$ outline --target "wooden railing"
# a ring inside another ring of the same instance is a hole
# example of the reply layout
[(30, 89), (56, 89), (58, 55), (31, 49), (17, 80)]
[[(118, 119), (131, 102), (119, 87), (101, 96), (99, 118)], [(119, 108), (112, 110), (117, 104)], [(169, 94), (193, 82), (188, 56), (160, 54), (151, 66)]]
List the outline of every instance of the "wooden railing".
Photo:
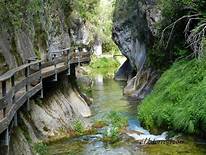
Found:
[[(82, 52), (74, 51), (70, 52), (63, 50), (57, 52), (53, 52), (49, 61), (48, 60), (34, 61), (11, 70), (1, 76), (0, 75), (1, 90), (2, 88), (0, 99), (0, 134), (6, 130), (7, 130), (13, 119), (15, 125), (17, 122), (17, 112), (22, 105), (26, 103), (28, 111), (30, 109), (29, 100), (30, 98), (39, 92), (43, 98), (43, 88), (42, 79), (47, 77), (54, 76), (54, 79), (57, 80), (57, 76), (60, 72), (68, 70), (68, 75), (70, 75), (70, 64), (78, 64), (90, 61), (90, 52)], [(58, 57), (57, 55), (58, 52)]]

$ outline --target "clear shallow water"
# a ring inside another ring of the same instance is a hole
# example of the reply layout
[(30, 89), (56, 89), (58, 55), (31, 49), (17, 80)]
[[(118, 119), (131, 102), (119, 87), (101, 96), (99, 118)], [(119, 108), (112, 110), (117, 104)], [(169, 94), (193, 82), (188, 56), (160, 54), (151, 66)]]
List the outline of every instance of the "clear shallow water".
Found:
[[(57, 142), (48, 146), (49, 150), (49, 154), (54, 155), (180, 155), (202, 155), (206, 154), (206, 144), (202, 143), (195, 142), (190, 140), (183, 144), (157, 145), (149, 145), (141, 146), (134, 142), (123, 140), (116, 144), (112, 145), (104, 143), (100, 140), (101, 135), (92, 135), (90, 136), (83, 136), (78, 138), (63, 140)], [(133, 101), (128, 99), (122, 95), (122, 91), (124, 86), (124, 83), (115, 82), (114, 80), (110, 79), (103, 79), (103, 76), (99, 75), (94, 78), (94, 84), (92, 90), (92, 95), (94, 102), (92, 106), (91, 106), (93, 114), (91, 118), (93, 120), (101, 120), (108, 112), (113, 111), (121, 112), (124, 115), (129, 118), (128, 128), (132, 130), (136, 130), (144, 132), (145, 136), (149, 135), (150, 136), (149, 132), (141, 127), (139, 122), (136, 117), (137, 113), (137, 101)]]

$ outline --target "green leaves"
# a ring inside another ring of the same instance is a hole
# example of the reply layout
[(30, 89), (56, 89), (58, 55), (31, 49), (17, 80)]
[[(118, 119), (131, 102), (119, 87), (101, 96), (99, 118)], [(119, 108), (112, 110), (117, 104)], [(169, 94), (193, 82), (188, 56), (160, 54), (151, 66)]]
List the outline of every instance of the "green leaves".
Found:
[(183, 61), (175, 63), (171, 68), (164, 73), (155, 86), (153, 92), (143, 101), (138, 110), (139, 111), (138, 116), (145, 125), (151, 129), (155, 127), (166, 127), (166, 129), (181, 131), (190, 134), (194, 134), (205, 133), (206, 129), (205, 127), (206, 115), (206, 77), (206, 63), (205, 58), (201, 60)]
[(74, 122), (74, 131), (75, 131), (77, 135), (83, 135), (85, 130), (85, 129), (81, 121), (77, 120), (78, 121)]
[(108, 115), (107, 117), (109, 121), (109, 123), (110, 123), (115, 127), (119, 129), (121, 129), (127, 126), (128, 122), (127, 118), (124, 117), (124, 116), (117, 112), (113, 111), (111, 111)]
[(39, 154), (40, 155), (44, 155), (48, 153), (48, 146), (42, 142), (41, 142), (34, 144), (33, 148), (35, 153)]
[(41, 7), (41, 1), (39, 0), (26, 1), (24, 0), (12, 0), (6, 1), (8, 0), (2, 0), (0, 3), (0, 15), (1, 13), (0, 20), (2, 28), (5, 27), (9, 26), (11, 28), (17, 29), (21, 28), (23, 24), (27, 24), (25, 23), (29, 21), (25, 21), (30, 17), (38, 15), (39, 12)]
[(79, 13), (82, 18), (91, 22), (94, 23), (96, 22), (95, 17), (98, 17), (96, 16), (97, 12), (97, 6), (99, 5), (99, 1), (97, 0), (74, 0), (74, 7), (78, 13)]

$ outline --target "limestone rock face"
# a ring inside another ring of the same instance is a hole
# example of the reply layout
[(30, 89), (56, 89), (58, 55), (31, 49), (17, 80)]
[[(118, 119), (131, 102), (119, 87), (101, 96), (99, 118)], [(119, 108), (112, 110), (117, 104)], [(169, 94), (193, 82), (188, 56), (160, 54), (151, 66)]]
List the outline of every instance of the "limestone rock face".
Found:
[[(116, 9), (114, 14), (113, 27), (113, 39), (120, 49), (123, 55), (129, 60), (124, 63), (129, 62), (133, 69), (133, 72), (136, 72), (136, 75), (130, 76), (127, 78), (128, 84), (124, 92), (125, 94), (136, 97), (143, 97), (144, 91), (152, 83), (155, 78), (150, 76), (154, 72), (147, 67), (146, 68), (147, 62), (147, 56), (149, 47), (152, 45), (154, 39), (157, 32), (155, 25), (160, 18), (161, 14), (156, 5), (155, 0), (142, 0), (138, 1), (134, 0), (129, 0), (125, 1), (118, 1), (116, 4)], [(117, 72), (116, 79), (125, 79), (121, 78), (121, 74), (128, 71), (123, 68), (119, 68), (122, 70)], [(131, 75), (132, 71), (127, 74)], [(128, 67), (128, 64), (123, 65)], [(125, 75), (122, 76), (125, 77)]]
[(5, 58), (4, 59), (4, 62), (1, 62), (2, 67), (3, 69), (3, 65), (8, 65), (9, 69), (10, 68), (17, 66), (16, 60), (14, 55), (10, 52), (12, 47), (11, 48), (12, 43), (11, 41), (11, 37), (7, 32), (4, 32), (0, 33), (0, 51), (1, 57)]
[(10, 150), (9, 154), (12, 155), (33, 155), (32, 148), (31, 150), (31, 146), (28, 142), (28, 141), (25, 136), (23, 132), (20, 128), (17, 128), (13, 134), (12, 136), (10, 149), (9, 152)]
[[(11, 144), (11, 155), (21, 155), (22, 150), (23, 154), (30, 155), (32, 154), (32, 145), (42, 140), (47, 139), (51, 137), (56, 137), (66, 135), (69, 130), (73, 128), (76, 121), (80, 121), (85, 128), (91, 125), (87, 117), (91, 116), (91, 112), (90, 108), (86, 102), (81, 96), (75, 87), (69, 83), (68, 78), (63, 76), (60, 81), (62, 82), (54, 83), (49, 82), (46, 86), (45, 91), (45, 97), (42, 101), (40, 100), (34, 101), (30, 101), (30, 105), (31, 109), (29, 113), (23, 112), (19, 114), (20, 120), (18, 127), (15, 131), (11, 138), (12, 139)], [(19, 140), (22, 143), (18, 143)], [(25, 108), (24, 106), (22, 110)]]
[(29, 34), (23, 31), (18, 31), (20, 32), (16, 32), (16, 39), (15, 37), (16, 42), (16, 46), (18, 53), (20, 56), (23, 62), (27, 62), (27, 58), (28, 59), (32, 57), (35, 57), (34, 49), (33, 45), (34, 46), (31, 39), (30, 40)]
[(22, 12), (22, 14), (26, 13), (26, 17), (22, 19), (23, 21), (21, 27), (17, 28), (13, 26), (4, 28), (3, 23), (0, 23), (0, 28), (3, 27), (3, 31), (0, 31), (0, 66), (7, 66), (7, 70), (27, 62), (28, 59), (32, 57), (42, 58), (48, 58), (52, 52), (68, 48), (72, 45), (80, 45), (89, 46), (90, 42), (91, 42), (93, 37), (89, 29), (89, 24), (81, 19), (77, 13), (73, 16), (72, 9), (65, 12), (63, 7), (61, 9), (61, 2), (55, 1), (54, 4), (48, 4), (42, 1), (40, 12), (38, 16), (38, 21), (34, 20), (33, 15), (26, 12)]
[(89, 107), (85, 101), (80, 95), (76, 89), (72, 87), (69, 83), (65, 81), (67, 79), (64, 79), (64, 81), (60, 83), (58, 87), (54, 91), (50, 91), (48, 90), (49, 93), (42, 102), (43, 103), (32, 104), (31, 107), (30, 117), (36, 129), (41, 132), (42, 135), (47, 136), (53, 136), (57, 134), (57, 136), (61, 130), (66, 131), (69, 129), (73, 128), (73, 126), (74, 122), (78, 120), (81, 121), (86, 126), (88, 125), (85, 118), (91, 116), (91, 112)]

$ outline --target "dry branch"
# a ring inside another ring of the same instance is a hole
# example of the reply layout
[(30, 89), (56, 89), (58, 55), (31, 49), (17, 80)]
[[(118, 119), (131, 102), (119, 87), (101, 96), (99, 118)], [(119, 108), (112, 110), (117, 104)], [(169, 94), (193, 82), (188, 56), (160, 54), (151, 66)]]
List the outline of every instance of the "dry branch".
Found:
[[(201, 14), (195, 14), (191, 15), (187, 15), (183, 16), (172, 23), (165, 28), (163, 29), (160, 41), (160, 43), (164, 45), (164, 40), (167, 40), (166, 46), (165, 48), (167, 49), (171, 40), (173, 34), (175, 30), (175, 27), (177, 24), (179, 22), (186, 19), (187, 20), (188, 20), (184, 30), (186, 41), (189, 45), (193, 51), (193, 54), (196, 56), (201, 57), (203, 54), (204, 43), (206, 30), (206, 21), (202, 16)], [(200, 22), (202, 23), (194, 28), (191, 28), (191, 23), (192, 25), (194, 21), (198, 21), (199, 24)], [(169, 37), (167, 38), (165, 38), (165, 34), (167, 30), (171, 30), (169, 32)]]

